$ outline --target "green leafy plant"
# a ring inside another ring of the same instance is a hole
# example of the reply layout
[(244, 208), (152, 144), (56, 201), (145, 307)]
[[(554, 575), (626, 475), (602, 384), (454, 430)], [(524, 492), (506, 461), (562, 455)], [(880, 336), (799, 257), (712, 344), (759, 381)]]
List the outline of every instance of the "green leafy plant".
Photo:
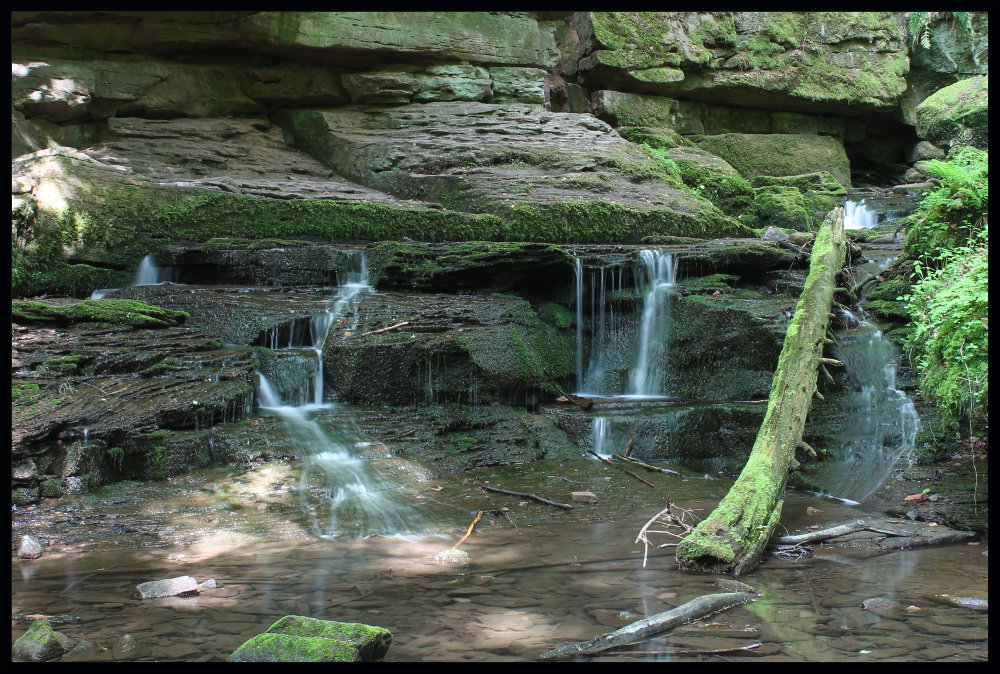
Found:
[(909, 301), (908, 311), (912, 317), (912, 332), (906, 340), (909, 355), (916, 368), (921, 392), (927, 400), (938, 407), (947, 426), (973, 435), (988, 429), (988, 153), (970, 148), (962, 148), (949, 162), (932, 162), (932, 172), (941, 179), (941, 185), (923, 199), (903, 246), (908, 256), (914, 259), (913, 286), (910, 294), (896, 298)]

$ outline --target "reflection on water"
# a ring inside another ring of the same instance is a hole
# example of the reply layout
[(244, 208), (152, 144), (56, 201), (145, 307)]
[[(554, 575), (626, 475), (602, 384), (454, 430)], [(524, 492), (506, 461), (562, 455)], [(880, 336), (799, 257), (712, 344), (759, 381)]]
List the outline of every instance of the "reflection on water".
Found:
[[(474, 562), (468, 569), (431, 565), (429, 557), (451, 544), (439, 537), (301, 540), (239, 548), (190, 547), (78, 554), (16, 562), (11, 571), (14, 613), (73, 614), (82, 622), (57, 628), (75, 640), (85, 637), (110, 648), (124, 633), (132, 634), (141, 648), (129, 659), (221, 662), (244, 641), (287, 613), (374, 624), (390, 629), (395, 637), (387, 661), (473, 661), (528, 660), (553, 647), (603, 634), (634, 619), (670, 608), (712, 590), (713, 577), (678, 573), (670, 549), (652, 551), (646, 568), (642, 568), (642, 547), (633, 543), (637, 528), (660, 508), (646, 506), (627, 515), (590, 523), (566, 520), (551, 526), (532, 527), (518, 514), (544, 505), (515, 506), (513, 519), (489, 516), (463, 546)], [(747, 654), (689, 655), (647, 655), (668, 649), (713, 650), (761, 643), (756, 659), (771, 661), (968, 660), (987, 657), (987, 615), (936, 603), (929, 596), (942, 593), (985, 597), (987, 569), (983, 545), (875, 554), (819, 546), (814, 556), (797, 559), (771, 558), (745, 580), (765, 591), (763, 599), (618, 653), (592, 659), (621, 662), (638, 658), (684, 660), (745, 658)], [(219, 580), (224, 586), (201, 596), (138, 601), (127, 598), (137, 583), (185, 574)], [(785, 506), (784, 526), (792, 528), (809, 523), (806, 506), (820, 507), (830, 517), (865, 517), (867, 509), (793, 493)], [(890, 598), (923, 610), (865, 611), (861, 604), (870, 597)], [(15, 622), (12, 638), (20, 637), (28, 624)], [(710, 508), (692, 501), (684, 506)]]

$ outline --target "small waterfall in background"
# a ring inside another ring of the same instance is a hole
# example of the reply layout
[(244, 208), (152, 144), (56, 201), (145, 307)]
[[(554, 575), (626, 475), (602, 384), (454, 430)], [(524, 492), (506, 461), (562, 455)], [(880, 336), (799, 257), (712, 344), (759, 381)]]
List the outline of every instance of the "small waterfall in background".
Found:
[(643, 250), (639, 253), (643, 271), (643, 307), (636, 348), (636, 359), (629, 375), (627, 394), (651, 396), (664, 395), (663, 382), (667, 360), (671, 302), (670, 291), (674, 283), (674, 259), (672, 255), (661, 250)]
[(882, 223), (898, 219), (912, 212), (915, 206), (912, 199), (896, 197), (877, 198), (873, 197), (865, 197), (858, 199), (846, 199), (844, 205), (845, 213), (844, 228), (848, 230), (855, 229), (870, 229)]
[(140, 264), (133, 282), (133, 286), (153, 285), (157, 285), (174, 281), (175, 275), (175, 267), (161, 267), (156, 264), (153, 255), (146, 255)]
[[(314, 351), (319, 362), (315, 369), (302, 368), (301, 376), (312, 379), (312, 386), (300, 385), (299, 390), (311, 390), (312, 395), (296, 405), (286, 404), (266, 375), (259, 373), (259, 402), (261, 408), (277, 415), (283, 419), (303, 464), (300, 480), (300, 504), (320, 536), (360, 536), (429, 533), (429, 526), (424, 517), (411, 505), (402, 503), (396, 489), (400, 476), (407, 475), (415, 482), (426, 478), (408, 463), (392, 457), (384, 446), (366, 441), (351, 423), (321, 424), (316, 417), (318, 412), (337, 410), (337, 403), (323, 403), (323, 349), (331, 328), (338, 319), (353, 315), (356, 322), (359, 295), (373, 290), (367, 283), (367, 264), (362, 251), (358, 253), (351, 269), (337, 279), (341, 282), (337, 296), (325, 312), (312, 317), (309, 329), (311, 344), (295, 345), (293, 336), (287, 349), (301, 349), (306, 346)], [(374, 466), (383, 462), (389, 467), (394, 479), (382, 479)]]
[[(154, 255), (146, 255), (141, 262), (132, 283), (133, 286), (161, 285), (167, 283), (174, 283), (176, 276), (176, 268), (171, 266), (163, 267), (156, 265)], [(93, 291), (90, 298), (94, 300), (105, 299), (108, 294), (115, 292), (118, 288), (98, 289)]]

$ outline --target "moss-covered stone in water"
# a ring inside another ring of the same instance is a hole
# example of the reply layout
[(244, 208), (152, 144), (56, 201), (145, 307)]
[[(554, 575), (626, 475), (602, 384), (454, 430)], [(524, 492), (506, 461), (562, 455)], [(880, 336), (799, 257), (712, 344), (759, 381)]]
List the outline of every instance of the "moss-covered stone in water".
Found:
[(48, 620), (44, 619), (36, 619), (24, 634), (15, 643), (13, 649), (13, 655), (17, 658), (34, 661), (41, 661), (54, 659), (74, 646), (73, 640), (66, 636), (53, 630)]
[(229, 661), (242, 662), (349, 662), (381, 660), (391, 644), (392, 634), (384, 628), (357, 623), (345, 623), (300, 616), (290, 615), (277, 620), (265, 633), (255, 636), (243, 644), (230, 656)]
[(173, 327), (181, 324), (190, 316), (185, 312), (159, 308), (136, 300), (87, 300), (64, 307), (60, 307), (38, 301), (12, 301), (12, 322), (24, 325), (63, 325), (89, 323), (98, 323), (126, 329)]
[(264, 633), (253, 637), (242, 645), (227, 659), (231, 662), (357, 662), (361, 660), (358, 646), (354, 643), (321, 638), (300, 637), (282, 634)]
[(392, 633), (385, 628), (359, 623), (348, 623), (294, 615), (287, 615), (275, 622), (266, 632), (299, 637), (319, 638), (352, 643), (357, 646), (360, 659), (366, 661), (376, 661), (382, 659), (392, 643)]

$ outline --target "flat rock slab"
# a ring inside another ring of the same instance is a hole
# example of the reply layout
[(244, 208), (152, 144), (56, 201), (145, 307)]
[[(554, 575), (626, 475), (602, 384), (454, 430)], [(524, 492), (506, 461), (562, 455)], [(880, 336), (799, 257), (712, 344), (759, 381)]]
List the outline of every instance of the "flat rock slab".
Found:
[[(971, 531), (961, 531), (944, 526), (931, 523), (900, 518), (885, 517), (876, 519), (864, 519), (867, 525), (877, 529), (899, 533), (901, 536), (889, 536), (884, 533), (861, 530), (827, 541), (837, 547), (873, 551), (888, 551), (947, 544), (964, 543), (977, 539), (978, 534)], [(830, 523), (827, 528), (847, 523)]]
[(133, 593), (133, 597), (139, 599), (148, 599), (196, 594), (204, 590), (217, 587), (217, 583), (213, 578), (199, 584), (192, 576), (182, 576), (173, 578), (142, 583), (137, 586)]

